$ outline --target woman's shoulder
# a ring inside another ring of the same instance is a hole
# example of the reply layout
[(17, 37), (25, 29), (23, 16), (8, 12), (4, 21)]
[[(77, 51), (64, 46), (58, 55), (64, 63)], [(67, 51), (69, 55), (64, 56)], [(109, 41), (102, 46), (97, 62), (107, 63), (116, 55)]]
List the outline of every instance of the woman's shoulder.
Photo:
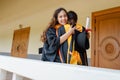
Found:
[(48, 34), (55, 34), (56, 32), (55, 28), (48, 28), (47, 33)]
[(62, 30), (64, 27), (64, 25), (61, 25), (58, 29), (58, 30)]
[(58, 28), (60, 29), (61, 28), (67, 27), (70, 27), (70, 24), (64, 24), (66, 25), (62, 25)]
[(55, 31), (55, 28), (51, 28), (53, 27), (49, 28), (48, 27), (48, 31)]

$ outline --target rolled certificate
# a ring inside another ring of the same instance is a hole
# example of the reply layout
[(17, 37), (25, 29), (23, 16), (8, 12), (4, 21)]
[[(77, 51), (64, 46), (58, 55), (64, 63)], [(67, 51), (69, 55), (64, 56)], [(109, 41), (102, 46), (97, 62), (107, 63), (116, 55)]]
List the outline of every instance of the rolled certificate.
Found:
[(86, 19), (86, 29), (88, 29), (90, 25), (90, 18), (88, 16)]

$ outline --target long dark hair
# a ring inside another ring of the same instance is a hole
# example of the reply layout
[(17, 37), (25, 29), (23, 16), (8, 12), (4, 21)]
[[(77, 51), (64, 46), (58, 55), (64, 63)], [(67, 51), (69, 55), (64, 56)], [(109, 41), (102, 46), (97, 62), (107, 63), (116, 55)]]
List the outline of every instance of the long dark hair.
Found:
[(43, 31), (43, 34), (41, 36), (41, 41), (44, 42), (46, 41), (46, 33), (48, 29), (48, 28), (52, 27), (55, 28), (55, 25), (59, 24), (57, 19), (58, 17), (58, 15), (62, 10), (66, 12), (67, 15), (67, 11), (63, 8), (59, 8), (57, 9), (56, 9), (50, 22), (47, 27), (45, 31)]

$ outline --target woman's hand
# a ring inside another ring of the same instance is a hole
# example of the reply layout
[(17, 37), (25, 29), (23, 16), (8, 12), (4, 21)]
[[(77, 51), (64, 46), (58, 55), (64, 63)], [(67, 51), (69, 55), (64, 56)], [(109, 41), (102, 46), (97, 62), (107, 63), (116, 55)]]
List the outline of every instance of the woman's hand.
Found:
[(86, 33), (88, 40), (90, 37), (90, 33), (88, 32)]
[(69, 32), (70, 30), (71, 34), (74, 34), (75, 32), (76, 27), (74, 26), (73, 28), (71, 25)]

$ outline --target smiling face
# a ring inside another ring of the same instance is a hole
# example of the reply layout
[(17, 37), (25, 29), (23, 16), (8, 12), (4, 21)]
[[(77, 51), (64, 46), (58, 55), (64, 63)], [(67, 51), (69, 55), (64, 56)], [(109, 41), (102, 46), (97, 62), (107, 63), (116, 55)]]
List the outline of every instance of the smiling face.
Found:
[(63, 25), (67, 24), (68, 19), (67, 14), (64, 10), (61, 10), (58, 14), (57, 19), (59, 24)]

